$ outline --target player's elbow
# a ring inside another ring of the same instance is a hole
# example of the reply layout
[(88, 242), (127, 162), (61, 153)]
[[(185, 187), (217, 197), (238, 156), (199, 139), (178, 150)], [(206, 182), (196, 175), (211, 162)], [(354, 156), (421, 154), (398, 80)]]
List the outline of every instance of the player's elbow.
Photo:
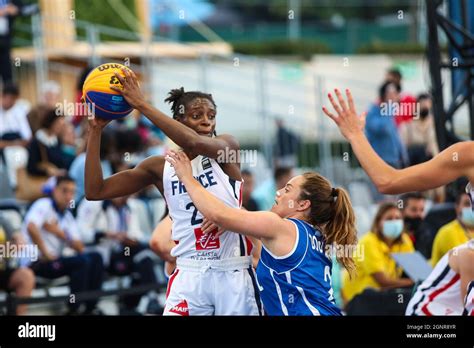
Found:
[(97, 190), (91, 189), (86, 187), (85, 190), (85, 198), (89, 201), (93, 201), (102, 200), (103, 198), (102, 196), (101, 198), (100, 192)]
[(151, 238), (149, 242), (149, 245), (152, 251), (159, 256), (162, 260), (167, 261), (173, 260), (170, 254), (171, 250), (168, 246), (167, 243), (163, 243), (163, 242), (156, 238)]
[(151, 250), (153, 250), (154, 253), (159, 254), (160, 247), (156, 239), (153, 238), (152, 237), (148, 243), (148, 247), (149, 246)]
[(387, 183), (383, 182), (385, 183), (380, 183), (376, 185), (377, 190), (382, 194), (392, 194), (392, 188), (390, 184), (391, 183)]
[(398, 170), (390, 166), (390, 170), (382, 175), (379, 176), (373, 180), (378, 191), (383, 194), (397, 194), (401, 193), (400, 190), (400, 185), (398, 185), (400, 176)]
[(156, 239), (152, 238), (151, 238), (149, 242), (149, 246), (153, 252), (160, 256), (161, 256), (160, 253), (161, 252), (159, 243)]
[(400, 192), (397, 188), (396, 182), (394, 180), (388, 179), (384, 179), (377, 183), (376, 184), (377, 190), (382, 194), (388, 194), (390, 195), (399, 194)]

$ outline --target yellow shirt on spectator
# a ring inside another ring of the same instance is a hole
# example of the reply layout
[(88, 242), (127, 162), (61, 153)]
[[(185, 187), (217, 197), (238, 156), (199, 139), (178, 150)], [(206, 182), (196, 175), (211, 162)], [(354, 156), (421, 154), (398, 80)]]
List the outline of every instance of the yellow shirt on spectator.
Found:
[(355, 255), (354, 259), (356, 263), (357, 271), (350, 280), (348, 273), (344, 271), (342, 287), (342, 294), (347, 303), (356, 295), (362, 292), (368, 287), (379, 289), (380, 285), (375, 280), (372, 276), (373, 273), (384, 272), (386, 276), (395, 279), (400, 277), (403, 272), (401, 268), (397, 267), (395, 260), (391, 257), (390, 253), (409, 252), (414, 252), (414, 247), (410, 238), (406, 233), (402, 233), (400, 242), (394, 244), (390, 247), (373, 232), (368, 232), (360, 239), (358, 248), (356, 249), (360, 255)]
[(461, 224), (457, 218), (449, 223), (441, 227), (437, 233), (434, 240), (432, 248), (431, 263), (434, 267), (445, 254), (451, 249), (462, 244), (466, 243), (470, 238), (474, 238), (474, 233), (468, 233)]

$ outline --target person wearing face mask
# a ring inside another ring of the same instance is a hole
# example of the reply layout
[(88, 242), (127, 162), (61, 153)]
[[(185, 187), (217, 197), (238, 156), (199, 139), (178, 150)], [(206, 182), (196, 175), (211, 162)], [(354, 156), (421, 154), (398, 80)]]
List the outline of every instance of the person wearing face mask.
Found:
[(416, 112), (413, 119), (413, 122), (406, 122), (401, 124), (399, 128), (400, 136), (407, 149), (410, 165), (418, 164), (427, 161), (440, 152), (437, 144), (433, 117), (432, 114), (432, 102), (431, 97), (427, 94), (423, 93), (418, 96), (416, 106)]
[(347, 305), (353, 298), (362, 293), (365, 289), (370, 288), (380, 290), (384, 290), (403, 287), (407, 287), (413, 285), (412, 279), (401, 278), (403, 270), (396, 265), (395, 261), (391, 256), (392, 253), (396, 253), (405, 252), (409, 253), (414, 251), (414, 247), (408, 235), (403, 232), (404, 226), (401, 212), (395, 203), (390, 202), (386, 202), (381, 204), (376, 214), (371, 230), (361, 238), (357, 249), (360, 253), (359, 257), (355, 257), (357, 273), (355, 277), (351, 278), (347, 273), (343, 275), (342, 290), (342, 296)]
[(432, 252), (431, 263), (433, 266), (437, 264), (442, 257), (451, 249), (465, 243), (470, 239), (474, 238), (474, 213), (472, 209), (468, 193), (462, 192), (457, 196), (455, 208), (457, 217), (456, 219), (441, 227), (436, 235), (433, 243)]
[(424, 197), (421, 193), (417, 192), (411, 192), (400, 195), (398, 202), (402, 203), (401, 210), (404, 224), (404, 230), (410, 238), (414, 245), (418, 251), (417, 243), (417, 239), (420, 226), (423, 221), (424, 217), (425, 205), (426, 201)]

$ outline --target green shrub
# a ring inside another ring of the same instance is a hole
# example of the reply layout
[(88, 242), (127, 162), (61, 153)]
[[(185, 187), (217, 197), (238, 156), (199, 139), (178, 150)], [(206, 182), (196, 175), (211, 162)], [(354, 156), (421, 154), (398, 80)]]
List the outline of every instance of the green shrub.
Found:
[[(372, 41), (371, 43), (359, 46), (355, 53), (362, 54), (376, 54), (380, 53), (391, 54), (425, 54), (427, 50), (427, 47), (418, 43), (402, 42), (390, 42)], [(447, 51), (446, 46), (440, 50), (444, 52)]]
[(292, 41), (283, 39), (281, 40), (274, 40), (258, 42), (257, 41), (249, 42), (237, 42), (231, 43), (235, 52), (244, 54), (255, 55), (295, 55), (302, 56), (305, 58), (310, 58), (313, 54), (322, 53), (331, 53), (330, 47), (321, 42), (310, 40), (304, 40)]

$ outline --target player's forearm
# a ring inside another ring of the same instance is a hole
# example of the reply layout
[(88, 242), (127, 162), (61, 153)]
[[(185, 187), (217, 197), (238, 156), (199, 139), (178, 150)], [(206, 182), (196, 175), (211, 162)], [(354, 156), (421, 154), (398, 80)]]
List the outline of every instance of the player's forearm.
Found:
[(259, 233), (248, 228), (245, 214), (249, 214), (250, 213), (244, 210), (230, 207), (225, 204), (216, 197), (207, 191), (191, 176), (181, 179), (188, 193), (199, 212), (210, 221), (223, 229), (258, 238), (262, 237)]
[(226, 214), (227, 210), (232, 208), (228, 207), (213, 195), (208, 192), (190, 175), (188, 175), (181, 180), (185, 186), (187, 191), (195, 205), (202, 215), (207, 217), (211, 221), (216, 224), (219, 225), (218, 221), (222, 220), (222, 216)]
[(243, 210), (229, 207), (213, 195), (207, 191), (191, 176), (186, 176), (182, 181), (193, 202), (201, 214), (216, 225), (226, 230), (230, 230), (241, 233), (248, 234), (247, 230), (241, 232), (241, 226), (237, 222), (242, 220), (241, 214), (245, 212)]
[(390, 166), (381, 159), (374, 150), (363, 133), (361, 132), (349, 139), (353, 150), (362, 167), (376, 186), (379, 191), (383, 193), (396, 193), (391, 191), (393, 190), (392, 184), (395, 180), (397, 174), (397, 170)]
[(100, 194), (101, 188), (104, 182), (102, 170), (100, 160), (100, 152), (101, 130), (94, 128), (90, 128), (90, 132), (88, 138), (86, 153), (85, 170), (85, 195), (88, 200), (97, 200), (101, 199)]
[(139, 108), (139, 111), (143, 113), (154, 125), (158, 127), (175, 143), (184, 149), (192, 149), (196, 143), (199, 139), (199, 135), (195, 131), (181, 123), (169, 117), (161, 111), (147, 103)]

